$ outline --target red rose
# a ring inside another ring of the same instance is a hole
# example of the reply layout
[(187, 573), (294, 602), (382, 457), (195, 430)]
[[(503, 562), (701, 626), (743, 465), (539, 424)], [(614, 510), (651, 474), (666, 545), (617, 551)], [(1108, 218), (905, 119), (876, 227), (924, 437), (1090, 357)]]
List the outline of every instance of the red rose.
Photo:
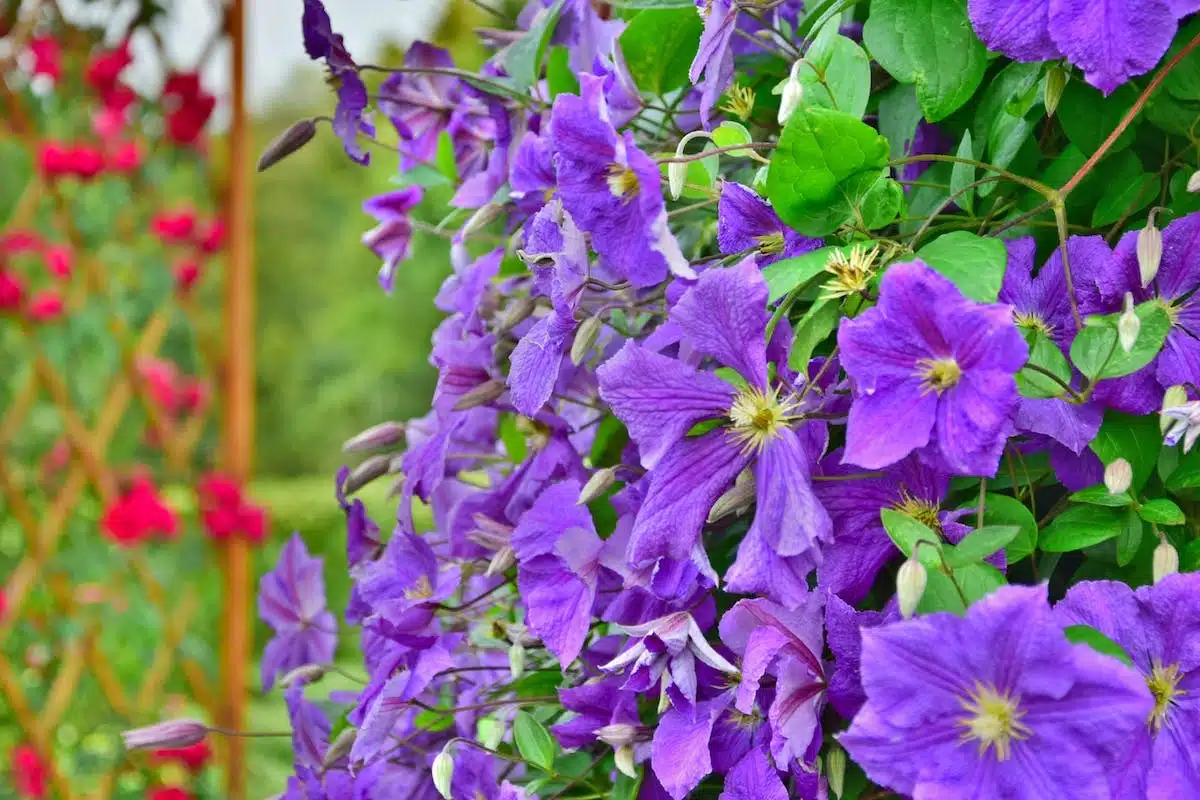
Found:
[(64, 302), (62, 296), (55, 290), (43, 290), (36, 293), (31, 297), (26, 313), (30, 320), (37, 323), (46, 323), (54, 321), (62, 316), (64, 309)]
[(31, 744), (21, 744), (12, 749), (11, 758), (12, 781), (19, 797), (39, 800), (48, 796), (48, 771), (41, 757)]

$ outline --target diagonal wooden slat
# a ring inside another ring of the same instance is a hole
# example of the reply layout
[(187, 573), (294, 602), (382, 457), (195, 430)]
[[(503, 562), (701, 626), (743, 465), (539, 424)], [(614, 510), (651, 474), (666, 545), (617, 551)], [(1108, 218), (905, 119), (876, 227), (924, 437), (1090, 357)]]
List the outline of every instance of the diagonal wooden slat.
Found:
[(38, 723), (36, 715), (20, 687), (20, 682), (9, 661), (0, 652), (0, 690), (6, 698), (8, 705), (22, 730), (41, 757), (46, 769), (49, 782), (59, 797), (68, 800), (75, 796), (66, 780), (57, 769), (52, 758), (48, 758), (53, 749)]

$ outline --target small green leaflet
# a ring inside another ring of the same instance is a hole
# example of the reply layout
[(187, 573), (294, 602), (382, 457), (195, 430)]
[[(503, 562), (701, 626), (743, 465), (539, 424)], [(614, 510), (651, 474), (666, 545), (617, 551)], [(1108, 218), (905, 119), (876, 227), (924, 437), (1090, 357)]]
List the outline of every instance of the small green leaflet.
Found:
[(961, 540), (947, 557), (947, 562), (954, 568), (963, 567), (983, 560), (1005, 547), (1016, 538), (1022, 530), (1016, 526), (984, 526), (973, 531)]
[(688, 85), (689, 68), (695, 56), (704, 24), (691, 4), (680, 8), (648, 8), (633, 16), (619, 39), (622, 55), (638, 89), (660, 96)]
[(546, 74), (549, 93), (549, 97), (552, 101), (557, 95), (565, 93), (578, 94), (580, 89), (578, 81), (570, 67), (569, 62), (570, 52), (565, 46), (554, 46), (549, 49), (546, 58)]
[[(712, 131), (712, 142), (720, 149), (752, 142), (752, 137), (749, 130), (743, 125), (735, 121), (725, 121)], [(733, 157), (749, 157), (753, 151), (749, 149), (729, 150), (723, 154)]]
[[(973, 563), (966, 566), (955, 569), (953, 582), (944, 572), (932, 570), (928, 572), (926, 589), (917, 608), (919, 614), (947, 611), (958, 614), (964, 613), (966, 609), (963, 603), (964, 596), (968, 606), (1007, 583), (1005, 576), (997, 568), (985, 563)], [(963, 597), (958, 594), (961, 588)], [(957, 581), (958, 588), (954, 588)]]
[(1184, 512), (1172, 501), (1168, 499), (1154, 499), (1148, 501), (1137, 510), (1139, 515), (1144, 521), (1162, 525), (1182, 525), (1185, 521)]
[[(973, 165), (961, 162), (957, 162), (952, 165), (950, 187), (952, 196), (957, 204), (969, 213), (973, 213), (974, 202), (974, 188), (968, 188), (975, 180), (975, 169)], [(971, 132), (968, 128), (965, 132), (956, 152), (956, 157), (962, 159), (974, 159), (973, 144)]]
[(996, 493), (987, 493), (984, 499), (985, 504), (983, 520), (986, 526), (1015, 526), (1018, 532), (1006, 547), (1006, 561), (1011, 565), (1030, 555), (1036, 548), (1038, 532), (1037, 523), (1030, 510), (1016, 498)]
[(988, 303), (996, 302), (1007, 264), (1007, 252), (1003, 241), (992, 238), (984, 238), (966, 231), (955, 231), (939, 237), (920, 249), (916, 254), (919, 259), (954, 283), (964, 295), (979, 302)]
[[(835, 35), (829, 39), (826, 52), (818, 54), (813, 53), (821, 40), (820, 36), (809, 51), (797, 71), (797, 77), (803, 87), (803, 103), (840, 111), (859, 118), (865, 113), (870, 95), (870, 62), (866, 52), (853, 41), (844, 36)], [(830, 21), (836, 31), (839, 20), (835, 18)]]
[(563, 7), (565, 0), (557, 0), (549, 8), (539, 12), (530, 28), (519, 39), (508, 46), (503, 55), (503, 63), (508, 74), (519, 88), (528, 88), (539, 80), (543, 58)]
[(986, 48), (974, 33), (967, 15), (967, 0), (873, 0), (863, 32), (864, 43), (874, 58), (901, 83), (915, 83), (917, 97), (926, 118), (931, 122), (941, 121), (969, 100), (981, 82), (987, 65)]
[(1116, 553), (1118, 566), (1125, 566), (1131, 562), (1136, 555), (1142, 540), (1144, 526), (1136, 511), (1131, 508), (1125, 510), (1121, 515), (1122, 529), (1116, 540)]
[(1070, 385), (1071, 377), (1070, 365), (1058, 345), (1040, 330), (1025, 329), (1024, 333), (1030, 354), (1027, 362), (1051, 373), (1061, 380), (1061, 384), (1041, 372), (1025, 367), (1016, 376), (1019, 391), (1024, 397), (1039, 398), (1050, 398), (1066, 394), (1062, 384)]
[(795, 325), (795, 334), (789, 354), (789, 367), (801, 374), (807, 375), (809, 362), (816, 346), (823, 341), (836, 329), (840, 316), (840, 304), (834, 299), (818, 299)]
[(1071, 360), (1083, 375), (1093, 380), (1121, 377), (1135, 372), (1150, 363), (1161, 349), (1172, 324), (1160, 301), (1153, 300), (1134, 307), (1141, 324), (1139, 333), (1130, 352), (1126, 353), (1118, 341), (1117, 324), (1120, 314), (1088, 317), (1082, 330), (1078, 332), (1070, 348)]
[(763, 269), (763, 275), (769, 287), (769, 303), (773, 303), (782, 298), (794, 289), (807, 283), (821, 274), (834, 251), (840, 251), (848, 255), (852, 248), (844, 246), (838, 247), (831, 246), (820, 248), (798, 256), (774, 262)]
[(1083, 549), (1118, 536), (1122, 530), (1122, 523), (1116, 512), (1108, 508), (1091, 505), (1083, 505), (1070, 508), (1054, 520), (1042, 533), (1040, 545), (1041, 549), (1050, 552), (1065, 552)]
[(919, 541), (931, 542), (933, 546), (921, 546), (917, 551), (917, 558), (928, 570), (941, 570), (941, 559), (939, 552), (943, 545), (939, 536), (928, 527), (902, 512), (891, 509), (881, 509), (881, 519), (889, 536), (906, 557), (911, 557), (914, 549)]
[(1073, 501), (1086, 504), (1116, 508), (1132, 505), (1133, 499), (1127, 491), (1114, 494), (1109, 492), (1106, 486), (1098, 484), (1073, 493), (1068, 498)]
[(547, 729), (527, 711), (518, 711), (514, 719), (513, 726), (514, 741), (520, 755), (528, 762), (546, 771), (551, 771), (558, 749), (557, 744)]
[(1117, 658), (1129, 666), (1133, 666), (1133, 662), (1127, 652), (1119, 645), (1100, 631), (1092, 627), (1084, 625), (1074, 625), (1063, 628), (1067, 639), (1073, 643), (1085, 644), (1099, 653)]
[(1156, 416), (1134, 416), (1108, 410), (1098, 434), (1089, 446), (1105, 465), (1119, 458), (1128, 459), (1133, 471), (1132, 491), (1142, 491), (1153, 472), (1163, 445)]

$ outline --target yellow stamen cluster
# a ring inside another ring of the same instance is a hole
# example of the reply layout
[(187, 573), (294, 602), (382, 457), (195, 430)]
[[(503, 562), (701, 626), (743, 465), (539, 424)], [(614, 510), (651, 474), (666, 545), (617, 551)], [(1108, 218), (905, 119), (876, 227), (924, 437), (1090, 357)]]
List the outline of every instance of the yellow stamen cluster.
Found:
[(1017, 326), (1021, 328), (1040, 332), (1049, 337), (1054, 331), (1054, 326), (1049, 324), (1046, 320), (1039, 315), (1032, 313), (1014, 311), (1014, 321)]
[(1166, 314), (1172, 327), (1175, 327), (1179, 324), (1178, 319), (1181, 308), (1170, 302), (1160, 299), (1159, 298), (1159, 303)]
[(823, 293), (826, 298), (836, 298), (857, 294), (865, 290), (876, 271), (879, 249), (877, 245), (866, 249), (856, 245), (852, 247), (848, 255), (840, 250), (833, 251), (826, 264), (825, 271), (831, 274), (832, 278), (826, 282)]
[(910, 517), (936, 532), (941, 533), (941, 523), (939, 515), (940, 507), (916, 497), (903, 487), (900, 492), (900, 499), (892, 505), (894, 509)]
[(433, 588), (428, 577), (422, 574), (413, 585), (404, 591), (404, 597), (408, 600), (423, 600), (432, 597), (433, 593)]
[(785, 244), (784, 234), (781, 231), (754, 237), (758, 243), (758, 249), (760, 253), (767, 255), (772, 255), (780, 253), (784, 250)]
[(613, 164), (608, 167), (607, 182), (610, 191), (614, 197), (622, 198), (625, 202), (629, 202), (638, 191), (640, 186), (638, 177), (631, 167)]
[(922, 387), (922, 393), (935, 392), (939, 395), (956, 385), (962, 377), (962, 369), (953, 358), (949, 357), (922, 359), (916, 362), (923, 380)]
[(725, 99), (720, 108), (724, 111), (745, 121), (749, 119), (753, 112), (756, 98), (755, 90), (736, 82), (726, 93)]
[(1153, 666), (1151, 673), (1147, 680), (1147, 685), (1154, 699), (1154, 705), (1148, 720), (1149, 727), (1154, 731), (1159, 731), (1165, 722), (1170, 709), (1175, 705), (1175, 698), (1185, 694), (1186, 690), (1179, 690), (1177, 686), (1182, 677), (1178, 663), (1166, 666), (1156, 662)]
[(983, 755), (992, 747), (998, 761), (1006, 761), (1012, 755), (1012, 742), (1027, 739), (1033, 731), (1021, 721), (1025, 713), (1019, 706), (1019, 698), (1013, 698), (997, 689), (994, 685), (977, 682), (965, 698), (960, 698), (960, 704), (967, 714), (956, 721), (957, 726), (964, 728), (961, 738), (963, 742), (978, 741), (979, 755)]
[(764, 392), (754, 387), (749, 387), (739, 393), (729, 411), (731, 422), (730, 434), (746, 453), (760, 453), (771, 440), (779, 436), (782, 429), (799, 416), (795, 414), (797, 404), (793, 396), (781, 401), (777, 389)]

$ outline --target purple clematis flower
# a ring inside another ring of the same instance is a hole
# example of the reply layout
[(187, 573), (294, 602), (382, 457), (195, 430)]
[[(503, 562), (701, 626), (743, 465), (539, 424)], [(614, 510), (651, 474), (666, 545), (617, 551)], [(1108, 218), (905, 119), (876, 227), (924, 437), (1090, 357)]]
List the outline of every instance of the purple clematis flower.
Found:
[(348, 156), (357, 163), (364, 165), (369, 164), (370, 156), (356, 141), (360, 130), (372, 135), (375, 129), (362, 118), (369, 102), (366, 87), (358, 74), (358, 68), (345, 46), (341, 35), (334, 32), (328, 15), (321, 0), (304, 0), (302, 23), (304, 43), (307, 54), (312, 60), (323, 59), (338, 87), (337, 92), (338, 101), (332, 126), (342, 142)]
[(552, 730), (564, 748), (572, 749), (585, 747), (606, 736), (611, 737), (616, 734), (616, 728), (623, 726), (629, 729), (629, 735), (649, 740), (648, 733), (641, 724), (638, 714), (636, 693), (621, 688), (619, 679), (605, 677), (590, 681), (574, 688), (557, 690), (563, 706), (576, 715), (567, 721), (554, 726)]
[(319, 707), (304, 698), (304, 683), (298, 682), (289, 687), (285, 693), (285, 700), (292, 729), (293, 759), (296, 767), (305, 766), (314, 769), (320, 768), (328, 747), (331, 728), (329, 720)]
[(364, 565), (356, 585), (357, 596), (387, 622), (393, 630), (413, 633), (424, 629), (433, 617), (435, 605), (449, 598), (460, 586), (461, 570), (457, 565), (440, 563), (429, 544), (421, 537), (397, 530), (388, 542), (382, 556), (377, 560)]
[(825, 622), (829, 648), (835, 659), (833, 668), (828, 680), (827, 693), (830, 705), (845, 719), (852, 719), (866, 701), (861, 677), (862, 631), (901, 620), (897, 605), (892, 603), (883, 611), (858, 611), (834, 594), (827, 596)]
[(567, 480), (547, 488), (521, 517), (512, 536), (512, 546), (518, 562), (518, 586), (526, 608), (526, 622), (531, 632), (543, 640), (546, 646), (558, 659), (564, 671), (578, 657), (590, 628), (598, 585), (600, 566), (599, 557), (604, 542), (597, 536), (588, 508), (575, 504), (582, 486), (576, 481)]
[(555, 199), (545, 206), (528, 225), (524, 258), (535, 274), (539, 288), (551, 298), (552, 312), (540, 319), (521, 338), (511, 356), (511, 369), (507, 380), (512, 404), (522, 414), (532, 418), (550, 398), (559, 376), (565, 350), (579, 325), (575, 317), (583, 284), (587, 277), (587, 247), (585, 239), (559, 200)]
[(658, 165), (636, 146), (632, 132), (619, 133), (614, 129), (603, 93), (604, 79), (591, 75), (580, 75), (581, 95), (561, 94), (555, 98), (549, 129), (556, 165), (559, 197), (579, 228), (591, 235), (592, 245), (608, 266), (639, 288), (661, 283), (669, 272), (688, 278), (695, 276), (668, 227)]
[[(923, 464), (914, 456), (908, 456), (892, 467), (883, 476), (817, 482), (814, 486), (818, 498), (833, 519), (834, 529), (833, 541), (823, 552), (823, 561), (818, 570), (818, 586), (854, 604), (865, 598), (884, 566), (901, 555), (882, 524), (880, 509), (891, 508), (907, 514), (952, 542), (960, 541), (971, 529), (957, 520), (971, 510), (943, 510), (940, 505), (945, 500), (951, 476)], [(836, 451), (822, 461), (822, 473), (832, 476), (852, 474), (858, 469), (841, 462)]]
[(1163, 249), (1158, 274), (1146, 288), (1141, 286), (1136, 247), (1137, 231), (1126, 233), (1119, 242), (1105, 272), (1096, 279), (1105, 314), (1119, 311), (1124, 293), (1131, 292), (1137, 303), (1156, 301), (1162, 304), (1173, 324), (1162, 350), (1148, 366), (1129, 376), (1099, 383), (1096, 390), (1097, 400), (1129, 413), (1144, 414), (1158, 410), (1165, 389), (1173, 385), (1189, 383), (1200, 386), (1200, 299), (1193, 293), (1200, 280), (1200, 213), (1194, 212), (1171, 222), (1163, 231)]
[(811, 767), (821, 743), (820, 722), (826, 684), (825, 669), (821, 659), (824, 596), (817, 592), (792, 598), (794, 606), (790, 609), (763, 599), (741, 600), (723, 616), (719, 627), (722, 641), (741, 657), (741, 679), (735, 694), (735, 708), (744, 715), (752, 714), (760, 698), (760, 685), (768, 674), (774, 679), (774, 695), (766, 712), (771, 728), (770, 751), (775, 764), (788, 770), (794, 761)]
[[(741, 387), (630, 342), (598, 370), (601, 393), (640, 448), (642, 464), (651, 471), (651, 484), (630, 536), (629, 563), (643, 566), (665, 556), (686, 563), (698, 545), (700, 531), (715, 500), (747, 466), (754, 467), (758, 512), (741, 546), (734, 572), (748, 584), (752, 572), (761, 578), (778, 577), (781, 585), (792, 587), (819, 562), (818, 544), (829, 540), (833, 525), (812, 491), (809, 465), (815, 456), (792, 426), (806, 408), (789, 387), (769, 382), (765, 332), (769, 319), (766, 284), (753, 260), (744, 260), (737, 268), (708, 270), (675, 306), (670, 315), (695, 350), (736, 371), (745, 382)], [(730, 422), (699, 436), (686, 435), (700, 421), (725, 418)]]
[[(917, 123), (911, 137), (905, 143), (904, 152), (905, 156), (911, 156), (952, 153), (956, 143), (940, 126), (921, 119)], [(931, 160), (921, 160), (906, 164), (901, 170), (900, 177), (906, 181), (916, 181), (935, 163)]]
[[(388, 116), (397, 130), (401, 143), (401, 169), (406, 170), (423, 163), (432, 162), (436, 156), (438, 137), (442, 131), (447, 130), (456, 111), (465, 105), (459, 78), (449, 74), (428, 72), (393, 73), (380, 85), (378, 106)], [(405, 54), (404, 67), (408, 69), (452, 69), (455, 63), (447, 50), (421, 41), (411, 43)]]
[(989, 49), (999, 51), (1017, 61), (1032, 62), (1063, 58), (1083, 70), (1087, 82), (1108, 94), (1131, 78), (1150, 71), (1167, 51), (1177, 29), (1177, 21), (1200, 7), (1196, 0), (1152, 0), (1134, 3), (1090, 2), (1086, 0), (969, 0), (969, 13), (973, 28)]
[(1053, 797), (1109, 797), (1110, 774), (1124, 762), (1154, 705), (1150, 693), (1137, 674), (1115, 659), (1067, 641), (1048, 607), (1045, 584), (1035, 587), (1003, 587), (971, 606), (964, 617), (941, 613), (863, 631), (862, 675), (867, 701), (839, 740), (872, 781), (903, 794), (918, 797), (1003, 797), (1018, 800)]
[(553, 194), (557, 181), (554, 167), (552, 143), (547, 135), (526, 131), (523, 135), (518, 144), (513, 157), (509, 180), (512, 195), (518, 206), (532, 214), (536, 214)]
[(919, 261), (892, 266), (882, 279), (879, 305), (840, 325), (838, 340), (844, 367), (854, 383), (855, 396), (848, 418), (845, 460), (871, 470), (885, 467), (918, 450), (934, 464), (941, 462), (959, 475), (994, 475), (1007, 438), (1012, 434), (1018, 396), (1014, 375), (1024, 364), (1029, 353), (1007, 306), (978, 304), (965, 298), (952, 283)]
[(420, 187), (414, 186), (376, 196), (363, 202), (363, 211), (378, 219), (379, 225), (362, 235), (362, 242), (384, 261), (377, 277), (381, 286), (388, 293), (392, 292), (396, 266), (407, 258), (410, 252), (413, 228), (410, 217), (412, 211), (421, 201), (424, 192)]
[(783, 223), (768, 202), (744, 185), (728, 181), (722, 184), (718, 210), (718, 244), (722, 253), (731, 254), (757, 249), (756, 261), (761, 267), (778, 260), (797, 256), (823, 246), (823, 240), (802, 236)]
[(1163, 800), (1200, 795), (1200, 759), (1194, 746), (1200, 735), (1200, 573), (1170, 575), (1157, 584), (1134, 589), (1116, 581), (1086, 581), (1073, 586), (1055, 608), (1055, 615), (1063, 625), (1087, 625), (1102, 632), (1125, 650), (1155, 699), (1153, 709), (1135, 734), (1137, 759), (1112, 770), (1114, 796)]
[(326, 664), (332, 662), (337, 642), (337, 624), (334, 615), (327, 610), (323, 577), (323, 560), (310, 556), (299, 534), (294, 533), (282, 550), (277, 566), (260, 579), (258, 598), (259, 616), (275, 630), (275, 635), (265, 647), (261, 665), (263, 692), (269, 690), (276, 676), (298, 667), (313, 664)]
[(688, 717), (696, 710), (697, 687), (696, 660), (722, 672), (736, 674), (738, 669), (709, 645), (697, 623), (690, 613), (682, 610), (641, 625), (625, 626), (625, 632), (638, 639), (633, 645), (600, 668), (604, 671), (614, 673), (627, 672), (627, 679), (623, 688), (641, 693), (651, 691), (664, 680), (666, 693), (674, 707)]
[(732, 768), (726, 777), (724, 789), (718, 800), (788, 800), (789, 796), (779, 776), (779, 772), (768, 760), (763, 748), (754, 747)]

